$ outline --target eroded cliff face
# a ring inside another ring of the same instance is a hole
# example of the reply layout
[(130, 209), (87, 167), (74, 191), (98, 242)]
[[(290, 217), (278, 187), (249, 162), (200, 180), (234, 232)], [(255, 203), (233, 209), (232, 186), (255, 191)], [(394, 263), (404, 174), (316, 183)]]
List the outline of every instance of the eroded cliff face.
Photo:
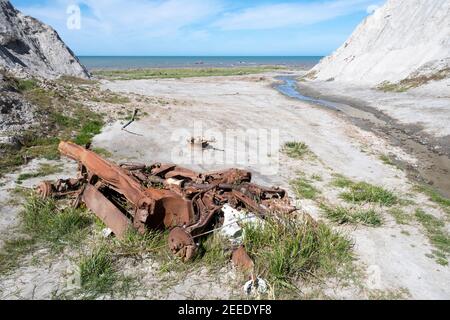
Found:
[(64, 43), (59, 36), (56, 31), (49, 26), (31, 17), (24, 15), (13, 7), (9, 1), (5, 0), (0, 0), (0, 66), (9, 71), (15, 73), (25, 73), (46, 78), (55, 78), (62, 75), (74, 76), (84, 78), (88, 78), (89, 74), (85, 67), (81, 65), (79, 61), (74, 54)]
[(426, 77), (432, 80), (440, 80), (450, 75), (450, 0), (388, 0), (384, 6), (378, 9), (361, 24), (357, 28), (348, 40), (332, 55), (323, 59), (310, 73), (310, 77), (318, 80), (329, 81), (334, 80), (359, 84), (376, 85), (386, 81), (394, 83), (407, 79)]

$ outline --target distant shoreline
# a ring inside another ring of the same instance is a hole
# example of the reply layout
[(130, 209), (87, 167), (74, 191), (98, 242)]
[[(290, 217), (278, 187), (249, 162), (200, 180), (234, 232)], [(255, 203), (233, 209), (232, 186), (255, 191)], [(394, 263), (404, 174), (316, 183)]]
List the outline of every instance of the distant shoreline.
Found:
[(309, 69), (318, 63), (322, 57), (320, 56), (130, 56), (129, 56), (79, 56), (81, 63), (91, 71), (106, 70), (121, 70), (144, 69), (203, 68), (219, 68), (277, 66), (292, 68)]

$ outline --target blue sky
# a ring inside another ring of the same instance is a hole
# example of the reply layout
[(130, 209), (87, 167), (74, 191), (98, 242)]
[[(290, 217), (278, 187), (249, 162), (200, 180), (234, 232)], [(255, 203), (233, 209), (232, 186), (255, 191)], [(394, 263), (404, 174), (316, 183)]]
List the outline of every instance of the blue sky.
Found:
[[(53, 26), (77, 55), (319, 55), (328, 55), (343, 43), (359, 23), (386, 0), (184, 0), (11, 0), (13, 4), (24, 13), (31, 15)], [(67, 21), (76, 21), (76, 11), (67, 12), (69, 7), (75, 5), (80, 9), (80, 28), (69, 28)]]

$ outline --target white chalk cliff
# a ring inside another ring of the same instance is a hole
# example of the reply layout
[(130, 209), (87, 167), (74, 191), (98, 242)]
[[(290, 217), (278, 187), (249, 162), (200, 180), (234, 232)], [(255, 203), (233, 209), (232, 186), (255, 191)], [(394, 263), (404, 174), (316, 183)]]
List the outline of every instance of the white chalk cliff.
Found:
[(450, 0), (388, 0), (385, 5), (378, 9), (361, 23), (347, 41), (335, 52), (321, 61), (312, 71), (311, 76), (318, 80), (330, 80), (369, 85), (376, 85), (386, 81), (395, 83), (407, 78), (416, 77), (423, 75), (431, 75), (436, 72), (450, 71)]
[(59, 36), (56, 31), (49, 26), (31, 17), (24, 15), (13, 7), (8, 0), (0, 0), (0, 66), (12, 72), (24, 72), (32, 75), (41, 76), (47, 78), (55, 78), (62, 75), (66, 75), (87, 78), (89, 74), (85, 67), (81, 65), (79, 61), (74, 54), (64, 43)]

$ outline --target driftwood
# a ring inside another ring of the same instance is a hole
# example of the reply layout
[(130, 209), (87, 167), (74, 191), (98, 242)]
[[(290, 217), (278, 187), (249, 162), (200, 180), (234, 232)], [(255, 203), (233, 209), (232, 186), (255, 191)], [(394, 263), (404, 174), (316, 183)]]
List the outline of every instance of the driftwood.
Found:
[(123, 130), (124, 130), (135, 121), (135, 119), (139, 110), (140, 109), (135, 109), (133, 113), (133, 115), (130, 121), (123, 126), (122, 129)]

